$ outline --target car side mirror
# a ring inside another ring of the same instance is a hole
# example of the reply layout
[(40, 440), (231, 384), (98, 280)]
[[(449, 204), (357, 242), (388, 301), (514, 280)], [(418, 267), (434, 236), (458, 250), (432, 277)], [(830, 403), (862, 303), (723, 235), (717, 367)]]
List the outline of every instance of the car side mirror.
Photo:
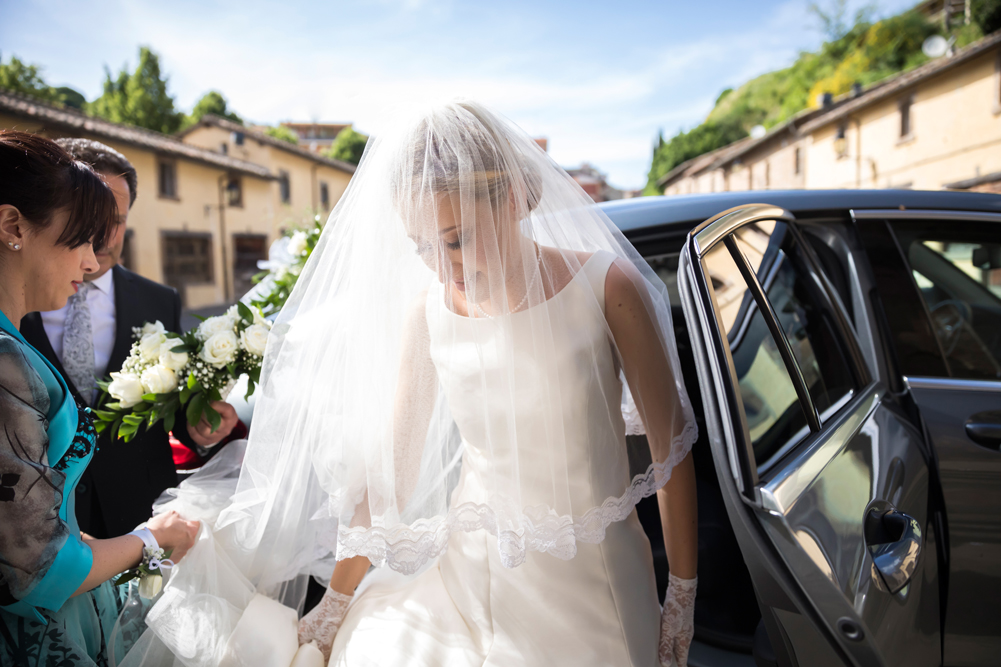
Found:
[(1001, 244), (983, 244), (973, 250), (972, 257), (972, 265), (983, 270), (991, 270), (1001, 268)]

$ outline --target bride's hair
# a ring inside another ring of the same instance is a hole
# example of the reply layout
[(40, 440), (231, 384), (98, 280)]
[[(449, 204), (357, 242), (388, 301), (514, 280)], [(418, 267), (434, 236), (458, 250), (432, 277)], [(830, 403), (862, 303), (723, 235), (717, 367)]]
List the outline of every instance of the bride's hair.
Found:
[(527, 206), (526, 214), (535, 209), (542, 197), (542, 177), (537, 166), (525, 155), (524, 150), (542, 150), (527, 138), (524, 146), (518, 146), (498, 131), (502, 122), (483, 107), (469, 102), (459, 102), (436, 110), (423, 117), (410, 131), (409, 141), (405, 142), (393, 173), (392, 194), (398, 209), (407, 210), (412, 206), (420, 204), (426, 195), (472, 196), (476, 200), (488, 199), (494, 209), (506, 202), (510, 191), (523, 197)]

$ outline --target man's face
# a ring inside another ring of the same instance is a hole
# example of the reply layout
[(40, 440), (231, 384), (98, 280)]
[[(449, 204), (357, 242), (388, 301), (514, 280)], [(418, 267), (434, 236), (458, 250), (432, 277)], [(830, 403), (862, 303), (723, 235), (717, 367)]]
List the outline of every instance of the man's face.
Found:
[(91, 281), (101, 277), (115, 265), (119, 263), (123, 248), (130, 201), (130, 191), (124, 176), (117, 175), (101, 174), (114, 194), (118, 210), (118, 221), (106, 247), (95, 253), (99, 268), (96, 272), (85, 274), (85, 280)]

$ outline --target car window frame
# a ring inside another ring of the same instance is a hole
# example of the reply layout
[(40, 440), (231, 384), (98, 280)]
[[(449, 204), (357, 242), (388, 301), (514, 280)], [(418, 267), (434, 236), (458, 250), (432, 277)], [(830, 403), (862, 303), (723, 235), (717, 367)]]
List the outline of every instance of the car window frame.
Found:
[[(808, 450), (813, 441), (839, 422), (844, 409), (867, 390), (873, 381), (854, 330), (832, 283), (826, 278), (820, 262), (792, 214), (776, 207), (770, 207), (775, 215), (714, 225), (729, 214), (740, 216), (745, 206), (720, 213), (692, 230), (689, 237), (687, 260), (698, 283), (692, 295), (701, 301), (700, 316), (710, 320), (716, 333), (704, 345), (713, 347), (715, 353), (709, 363), (721, 363), (726, 367), (715, 370), (729, 377), (725, 396), (720, 396), (729, 406), (730, 432), (736, 441), (732, 454), (736, 456), (732, 471), (744, 496), (756, 504), (760, 502), (758, 490), (768, 478), (781, 474), (784, 461), (794, 460), (796, 453)], [(703, 259), (718, 243), (723, 243), (740, 272), (765, 323), (776, 344), (796, 391), (800, 406), (807, 418), (807, 424), (759, 466), (756, 461), (733, 359), (717, 305), (716, 295)], [(762, 285), (731, 234), (745, 225), (767, 220), (785, 223), (799, 250), (796, 254), (806, 266), (808, 276), (802, 276), (810, 293), (824, 317), (830, 317), (834, 335), (839, 342), (857, 388), (841, 397), (821, 415), (817, 409), (798, 363)]]

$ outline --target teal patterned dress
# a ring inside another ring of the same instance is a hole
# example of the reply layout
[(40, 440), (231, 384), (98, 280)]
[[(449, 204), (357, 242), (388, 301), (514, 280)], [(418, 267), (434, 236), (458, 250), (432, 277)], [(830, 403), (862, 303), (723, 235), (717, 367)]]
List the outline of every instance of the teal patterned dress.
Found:
[(96, 435), (88, 410), (77, 405), (59, 373), (22, 338), (10, 321), (0, 312), (0, 664), (4, 667), (68, 667), (109, 666), (109, 653), (124, 654), (120, 638), (110, 645), (113, 630), (125, 595), (108, 581), (84, 594), (71, 597), (87, 577), (92, 565), (92, 551), (81, 539), (74, 508), (75, 489), (96, 448)]

